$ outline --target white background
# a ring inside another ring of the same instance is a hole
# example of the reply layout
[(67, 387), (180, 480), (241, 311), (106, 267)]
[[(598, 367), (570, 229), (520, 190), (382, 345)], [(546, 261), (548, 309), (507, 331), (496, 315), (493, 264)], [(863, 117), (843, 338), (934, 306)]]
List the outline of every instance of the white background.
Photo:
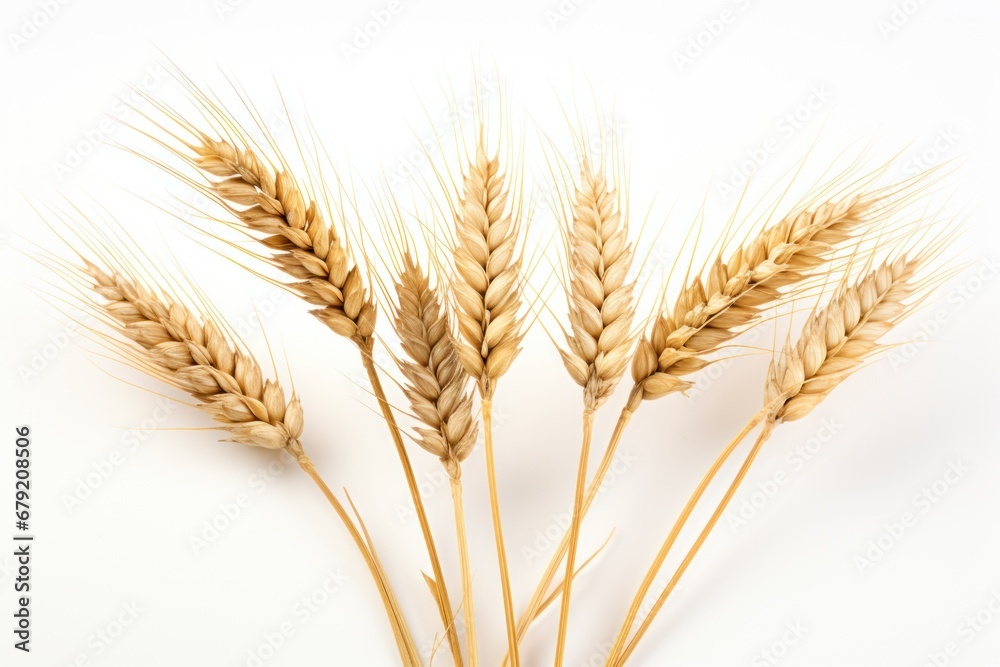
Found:
[[(216, 442), (217, 432), (171, 430), (206, 425), (203, 417), (182, 406), (159, 412), (159, 398), (116, 379), (157, 387), (81, 348), (62, 316), (35, 293), (51, 277), (17, 252), (33, 243), (67, 254), (42, 227), (28, 202), (105, 205), (153, 256), (176, 259), (235, 322), (246, 322), (257, 305), (271, 344), (283, 349), (306, 407), (306, 446), (334, 487), (348, 487), (370, 526), (423, 648), (437, 632), (437, 616), (417, 571), (428, 566), (384, 424), (371, 410), (356, 353), (304, 313), (304, 307), (188, 241), (191, 232), (145, 201), (191, 196), (172, 178), (99, 140), (141, 145), (126, 129), (101, 130), (101, 119), (139, 120), (115, 101), (133, 86), (157, 98), (178, 98), (159, 68), (164, 53), (195, 79), (225, 90), (224, 70), (243, 85), (267, 118), (279, 119), (278, 80), (294, 118), (309, 115), (340, 166), (372, 179), (382, 166), (397, 175), (424, 137), (448, 128), (446, 86), (460, 103), (471, 98), (473, 66), (497, 72), (512, 106), (555, 134), (565, 129), (561, 107), (604, 105), (630, 151), (635, 220), (654, 202), (651, 225), (669, 225), (655, 256), (667, 264), (704, 198), (707, 230), (717, 232), (735, 204), (717, 188), (747, 156), (773, 137), (776, 149), (760, 167), (758, 185), (774, 182), (815, 144), (809, 165), (821, 170), (843, 149), (873, 144), (873, 164), (901, 153), (890, 179), (957, 157), (963, 164), (949, 179), (957, 204), (975, 208), (963, 243), (970, 266), (901, 332), (921, 342), (854, 377), (806, 420), (779, 429), (734, 502), (736, 508), (779, 470), (788, 480), (743, 527), (721, 524), (638, 652), (636, 665), (921, 666), (954, 641), (958, 651), (946, 664), (973, 667), (1000, 664), (1000, 595), (998, 512), (996, 297), (998, 116), (998, 4), (985, 0), (806, 3), (789, 0), (695, 3), (569, 1), (485, 3), (397, 0), (390, 22), (349, 58), (343, 49), (387, 2), (346, 3), (186, 0), (167, 3), (11, 0), (3, 9), (2, 260), (4, 454), (0, 459), (1, 536), (11, 533), (13, 425), (27, 423), (33, 428), (34, 640), (30, 656), (11, 649), (12, 558), (0, 548), (0, 663), (7, 665), (244, 665), (283, 621), (295, 631), (264, 665), (393, 665), (394, 648), (374, 588), (345, 533), (314, 488), (293, 466), (262, 486), (258, 471), (277, 459), (268, 453)], [(741, 359), (689, 399), (678, 397), (643, 406), (624, 442), (625, 464), (589, 517), (583, 542), (589, 551), (617, 526), (611, 545), (575, 588), (568, 665), (598, 664), (646, 565), (704, 467), (758, 406), (767, 353)], [(569, 504), (579, 436), (579, 397), (546, 337), (537, 329), (497, 395), (500, 490), (517, 606), (524, 605), (551, 551), (545, 539)], [(481, 449), (465, 465), (483, 663), (494, 664), (505, 646)], [(433, 458), (413, 448), (446, 569), (457, 571), (448, 489)], [(558, 613), (550, 609), (524, 642), (525, 665), (549, 663)], [(220, 536), (197, 553), (189, 541), (243, 492), (252, 501)], [(860, 571), (856, 560), (906, 511), (917, 519), (874, 565)], [(942, 477), (954, 462), (969, 469), (928, 510), (913, 498)], [(341, 578), (338, 590), (305, 619), (295, 605), (322, 588), (331, 570)], [(596, 443), (604, 442), (624, 397), (621, 391), (599, 415)], [(822, 436), (826, 440), (807, 464), (799, 465), (794, 449)], [(538, 136), (524, 134), (529, 174), (538, 172)], [(118, 636), (115, 621), (130, 604), (142, 610)], [(787, 623), (806, 628), (794, 645), (781, 646)], [(117, 449), (123, 458), (106, 479), (96, 476)], [(947, 320), (928, 338), (920, 333), (938, 312)], [(690, 62), (678, 63), (693, 39), (704, 45)], [(769, 663), (760, 652), (774, 644), (782, 659)], [(266, 355), (263, 335), (252, 332), (251, 346)], [(800, 127), (788, 132), (787, 114), (799, 111)], [(978, 632), (965, 619), (984, 609)]]

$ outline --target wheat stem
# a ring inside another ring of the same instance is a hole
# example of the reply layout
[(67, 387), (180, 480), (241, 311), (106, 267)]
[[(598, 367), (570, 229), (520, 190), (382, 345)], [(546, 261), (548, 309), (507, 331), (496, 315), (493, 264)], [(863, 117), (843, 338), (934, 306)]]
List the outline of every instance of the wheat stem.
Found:
[[(568, 532), (560, 542), (547, 567), (517, 625), (517, 638), (519, 642), (526, 633), (530, 625), (537, 617), (549, 594), (549, 590), (569, 547), (570, 536)], [(599, 491), (603, 482), (615, 458), (623, 434), (632, 417), (633, 411), (627, 406), (621, 412), (603, 456), (585, 494), (580, 513), (582, 521)]]
[(301, 468), (313, 481), (330, 503), (348, 531), (362, 555), (375, 581), (391, 624), (403, 664), (409, 666), (419, 666), (421, 662), (411, 634), (396, 600), (395, 596), (380, 564), (369, 549), (367, 544), (343, 505), (326, 483), (316, 469), (312, 461), (302, 450), (298, 443), (294, 443), (286, 449), (294, 457)]
[(583, 413), (583, 434), (574, 497), (573, 511), (570, 529), (562, 598), (556, 648), (555, 665), (559, 667), (563, 665), (570, 607), (572, 583), (581, 522), (582, 518), (582, 512), (594, 418), (594, 411), (586, 408)]
[(462, 577), (463, 599), (463, 611), (466, 628), (467, 656), (470, 667), (478, 667), (478, 652), (475, 627), (474, 600), (472, 584), (471, 559), (469, 555), (467, 535), (462, 494), (462, 485), (461, 478), (452, 477), (450, 480), (459, 550)]
[(719, 455), (705, 474), (687, 502), (648, 570), (633, 600), (617, 637), (610, 652), (610, 658), (614, 658), (622, 649), (643, 602), (648, 594), (664, 562), (695, 507), (721, 468), (746, 436), (767, 414), (766, 410), (760, 410), (730, 442)]
[(495, 467), (492, 426), (492, 399), (484, 397), (482, 401), (482, 410), (485, 441), (485, 450), (491, 511), (501, 582), (510, 661), (511, 667), (519, 667), (520, 663), (508, 566), (502, 528)]
[(614, 649), (607, 663), (609, 667), (621, 667), (632, 654), (651, 624), (654, 618), (675, 588), (681, 578), (715, 526), (742, 482), (751, 466), (776, 425), (770, 417), (765, 423), (754, 444), (737, 474), (705, 526), (668, 583), (657, 599), (653, 607), (622, 652), (620, 658), (615, 658)]
[(447, 635), (455, 665), (459, 667), (463, 665), (460, 646), (444, 577), (435, 543), (411, 463), (390, 405), (387, 399), (373, 359), (373, 341), (369, 338), (364, 344), (358, 345), (361, 351), (363, 364), (396, 448), (406, 479), (409, 491), (420, 525), (434, 576), (437, 594), (435, 598)]

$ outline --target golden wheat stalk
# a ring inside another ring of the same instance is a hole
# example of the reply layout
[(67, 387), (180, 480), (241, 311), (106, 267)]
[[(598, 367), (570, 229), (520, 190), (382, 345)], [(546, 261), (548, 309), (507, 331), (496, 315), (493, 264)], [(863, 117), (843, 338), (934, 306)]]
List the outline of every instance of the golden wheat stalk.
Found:
[(589, 160), (584, 159), (577, 185), (571, 214), (566, 222), (568, 229), (566, 246), (568, 255), (569, 279), (568, 291), (571, 332), (567, 334), (567, 349), (559, 351), (570, 376), (583, 388), (583, 434), (576, 480), (556, 647), (555, 666), (563, 665), (573, 580), (595, 412), (612, 393), (625, 371), (632, 342), (630, 331), (634, 314), (633, 284), (625, 282), (634, 256), (629, 242), (627, 220), (620, 209), (617, 193), (610, 189), (603, 171), (592, 166)]
[(215, 118), (229, 136), (216, 138), (187, 122), (177, 113), (159, 104), (158, 109), (193, 138), (171, 137), (184, 145), (186, 151), (166, 146), (206, 176), (205, 184), (187, 180), (221, 206), (261, 243), (264, 249), (258, 256), (293, 279), (285, 285), (308, 303), (318, 307), (310, 312), (334, 332), (349, 339), (357, 345), (367, 375), (396, 449), (420, 526), (433, 573), (434, 596), (455, 664), (462, 666), (461, 652), (446, 584), (427, 514), (403, 439), (374, 362), (376, 306), (345, 241), (323, 214), (329, 206), (308, 194), (309, 190), (292, 176), (285, 159), (279, 159), (280, 170), (262, 157), (234, 119), (191, 83), (187, 82), (188, 93), (204, 110), (207, 118)]
[(368, 566), (384, 604), (403, 664), (420, 666), (419, 655), (395, 596), (372, 544), (363, 537), (342, 504), (321, 478), (302, 447), (303, 413), (299, 399), (295, 395), (287, 402), (278, 382), (264, 379), (259, 365), (250, 353), (234, 342), (224, 327), (194, 312), (180, 301), (150, 289), (121, 269), (107, 268), (81, 257), (83, 265), (75, 269), (101, 299), (91, 305), (106, 325), (118, 334), (118, 338), (104, 337), (107, 346), (116, 351), (127, 361), (150, 376), (191, 395), (197, 402), (196, 407), (213, 418), (234, 442), (289, 453), (322, 491), (343, 523)]
[[(831, 261), (837, 249), (858, 239), (862, 234), (887, 219), (899, 207), (891, 201), (913, 184), (907, 183), (880, 189), (868, 188), (864, 178), (858, 192), (847, 192), (813, 206), (803, 206), (735, 249), (726, 261), (719, 256), (711, 266), (682, 290), (674, 305), (656, 316), (650, 334), (642, 338), (632, 360), (633, 387), (583, 499), (580, 515), (584, 518), (614, 460), (624, 432), (642, 402), (684, 390), (690, 385), (683, 377), (709, 365), (709, 355), (759, 321), (765, 311), (801, 288), (805, 281)], [(561, 540), (517, 625), (518, 638), (523, 637), (536, 615), (539, 605), (546, 597), (571, 541), (568, 533)]]
[(461, 465), (475, 447), (478, 430), (472, 411), (473, 398), (468, 389), (469, 379), (459, 360), (452, 337), (448, 313), (436, 289), (430, 286), (429, 280), (408, 251), (404, 252), (395, 286), (396, 298), (394, 325), (407, 359), (397, 359), (397, 363), (406, 380), (403, 390), (409, 401), (413, 413), (424, 425), (417, 428), (417, 443), (440, 460), (450, 479), (462, 575), (463, 603), (468, 660), (471, 667), (478, 665), (478, 660), (471, 567), (462, 496)]
[(492, 402), (498, 379), (507, 371), (518, 354), (523, 334), (523, 317), (520, 313), (522, 282), (519, 249), (519, 215), (516, 204), (510, 202), (508, 185), (497, 155), (490, 157), (480, 127), (474, 155), (464, 170), (462, 196), (455, 213), (454, 278), (453, 287), (460, 337), (456, 351), (467, 373), (475, 380), (481, 399), (491, 511), (502, 590), (510, 660), (514, 667), (520, 666), (516, 637), (512, 594), (498, 498), (492, 428)]
[[(894, 259), (887, 260), (852, 284), (845, 281), (827, 305), (809, 316), (796, 345), (787, 344), (781, 354), (770, 365), (764, 391), (765, 406), (723, 451), (698, 485), (662, 546), (634, 598), (609, 657), (607, 665), (623, 665), (649, 627), (724, 511), (764, 443), (778, 423), (800, 419), (810, 412), (841, 383), (884, 347), (877, 342), (917, 308), (938, 277), (919, 278), (916, 274), (936, 256), (950, 239), (946, 237), (913, 257), (902, 253)], [(630, 641), (628, 634), (659, 570), (694, 508), (721, 467), (750, 430), (762, 419), (764, 426), (736, 476), (704, 528)]]

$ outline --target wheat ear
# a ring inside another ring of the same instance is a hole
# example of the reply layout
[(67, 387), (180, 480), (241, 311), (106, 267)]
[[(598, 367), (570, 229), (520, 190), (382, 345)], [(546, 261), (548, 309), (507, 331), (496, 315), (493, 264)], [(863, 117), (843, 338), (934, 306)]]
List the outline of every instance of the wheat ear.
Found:
[(692, 386), (683, 377), (704, 368), (709, 362), (705, 357), (730, 341), (758, 319), (761, 313), (781, 298), (782, 290), (802, 281), (810, 272), (826, 261), (831, 249), (855, 237), (879, 202), (879, 195), (858, 195), (837, 201), (830, 201), (782, 220), (733, 252), (727, 261), (719, 256), (704, 275), (697, 277), (681, 291), (673, 306), (656, 319), (648, 336), (642, 338), (633, 360), (632, 375), (635, 382), (633, 401), (655, 399)]
[(256, 237), (270, 252), (262, 258), (280, 269), (294, 280), (286, 285), (307, 302), (318, 307), (310, 312), (335, 333), (348, 338), (358, 346), (363, 364), (399, 457), (422, 532), (434, 575), (435, 599), (456, 665), (462, 665), (461, 652), (443, 572), (415, 475), (399, 429), (374, 362), (376, 308), (359, 268), (352, 259), (348, 248), (334, 227), (322, 215), (322, 206), (309, 196), (288, 171), (274, 169), (247, 145), (238, 146), (224, 139), (216, 139), (174, 118), (198, 139), (195, 143), (184, 142), (194, 155), (184, 157), (210, 177), (207, 192), (249, 230), (264, 235)]
[(518, 253), (519, 222), (514, 205), (509, 202), (509, 189), (497, 155), (489, 158), (481, 127), (474, 156), (465, 169), (461, 201), (456, 211), (454, 258), (455, 268), (454, 293), (460, 337), (457, 352), (466, 371), (476, 382), (481, 399), (491, 511), (501, 581), (510, 659), (513, 667), (519, 667), (520, 663), (516, 637), (512, 595), (498, 499), (492, 428), (492, 401), (498, 379), (508, 370), (518, 353), (522, 337), (523, 317), (520, 313), (522, 281), (520, 257)]
[(559, 352), (573, 380), (583, 387), (583, 434), (576, 480), (556, 647), (555, 666), (563, 665), (573, 579), (595, 411), (606, 401), (625, 372), (632, 340), (630, 330), (634, 313), (633, 284), (626, 281), (633, 254), (628, 238), (627, 220), (620, 211), (616, 193), (610, 189), (603, 173), (585, 160), (576, 189), (567, 238), (569, 274), (569, 316), (572, 333), (567, 335), (568, 348)]
[[(829, 260), (838, 244), (849, 242), (886, 215), (882, 204), (891, 188), (828, 201), (785, 217), (734, 251), (728, 261), (717, 260), (704, 277), (695, 278), (682, 292), (673, 308), (657, 315), (650, 335), (642, 339), (633, 357), (632, 375), (635, 382), (626, 405), (620, 414), (609, 442), (587, 489), (581, 508), (581, 517), (585, 516), (613, 462), (623, 435), (634, 413), (644, 401), (682, 390), (690, 384), (681, 377), (708, 366), (707, 355), (754, 323), (761, 314)], [(567, 552), (570, 539), (568, 534), (563, 537), (518, 623), (518, 638), (524, 635), (551, 586), (562, 559)]]
[(127, 360), (151, 376), (191, 395), (198, 401), (197, 408), (209, 415), (229, 434), (232, 441), (267, 449), (287, 451), (320, 488), (344, 524), (365, 560), (377, 586), (391, 624), (403, 665), (420, 665), (419, 655), (397, 601), (375, 552), (362, 536), (339, 500), (329, 489), (302, 448), (303, 413), (299, 399), (294, 396), (286, 403), (282, 389), (276, 381), (264, 380), (258, 363), (229, 338), (225, 329), (209, 319), (200, 317), (179, 301), (154, 292), (120, 271), (103, 269), (86, 259), (80, 272), (92, 282), (90, 287), (104, 300), (95, 306), (107, 316), (102, 319), (123, 338), (135, 344), (127, 348), (123, 343), (119, 350)]
[(417, 428), (417, 443), (440, 460), (450, 479), (462, 574), (463, 596), (463, 612), (466, 628), (467, 657), (471, 667), (478, 665), (478, 651), (476, 637), (471, 568), (462, 497), (461, 464), (471, 453), (475, 445), (478, 429), (472, 413), (473, 398), (469, 390), (469, 379), (460, 362), (452, 338), (448, 313), (437, 291), (429, 285), (429, 279), (407, 251), (402, 258), (402, 268), (395, 286), (397, 302), (394, 315), (395, 328), (408, 359), (396, 359), (406, 381), (403, 388), (414, 414), (425, 425)]
[[(943, 246), (936, 244), (912, 259), (903, 254), (893, 260), (887, 260), (852, 284), (844, 283), (827, 305), (809, 317), (796, 344), (786, 344), (782, 354), (771, 363), (765, 384), (763, 409), (719, 456), (689, 500), (649, 571), (644, 584), (636, 595), (607, 663), (619, 667), (630, 656), (721, 516), (776, 424), (803, 418), (842, 382), (884, 347), (877, 342), (902, 321), (923, 300), (917, 295), (926, 289), (934, 278), (919, 279), (916, 274)], [(754, 425), (762, 419), (765, 423), (735, 478), (692, 547), (627, 645), (626, 638), (654, 578), (690, 514), (719, 469)]]

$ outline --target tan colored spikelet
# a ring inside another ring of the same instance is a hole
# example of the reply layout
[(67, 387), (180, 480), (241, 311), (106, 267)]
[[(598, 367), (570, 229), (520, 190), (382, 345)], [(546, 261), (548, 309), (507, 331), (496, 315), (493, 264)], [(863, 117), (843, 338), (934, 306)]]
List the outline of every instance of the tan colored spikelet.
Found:
[(306, 195), (290, 173), (272, 168), (249, 148), (240, 148), (227, 141), (214, 139), (197, 131), (200, 143), (191, 146), (196, 155), (191, 161), (210, 177), (210, 190), (218, 199), (247, 229), (264, 235), (258, 239), (271, 252), (264, 258), (294, 279), (288, 286), (309, 303), (320, 307), (311, 312), (334, 332), (361, 343), (373, 335), (377, 311), (359, 268), (352, 259), (344, 242), (333, 225), (324, 219), (320, 206)]
[(460, 360), (468, 374), (478, 383), (483, 396), (491, 396), (496, 382), (509, 368), (518, 353), (523, 335), (522, 329), (523, 317), (520, 313), (522, 282), (520, 257), (518, 253), (519, 222), (516, 218), (498, 156), (488, 157), (483, 135), (479, 134), (474, 159), (468, 164), (463, 180), (463, 195), (456, 212), (455, 273), (454, 289), (459, 330), (462, 341), (457, 348)]
[(679, 295), (673, 307), (656, 319), (649, 336), (642, 338), (633, 359), (632, 374), (636, 387), (633, 398), (654, 399), (689, 388), (691, 384), (684, 376), (702, 369), (710, 363), (706, 356), (734, 338), (757, 320), (761, 313), (782, 298), (782, 290), (793, 286), (826, 261), (835, 247), (853, 238), (866, 224), (880, 201), (878, 194), (861, 194), (837, 201), (830, 201), (785, 218), (733, 252), (726, 262), (719, 256), (703, 276), (696, 277)]
[(279, 449), (296, 445), (303, 429), (303, 414), (299, 399), (294, 396), (287, 403), (279, 383), (264, 379), (257, 361), (229, 340), (223, 329), (208, 319), (202, 319), (180, 302), (155, 293), (124, 274), (112, 269), (107, 272), (85, 259), (82, 272), (93, 281), (92, 288), (104, 301), (97, 306), (110, 317), (106, 318), (122, 336), (135, 344), (134, 358), (141, 369), (172, 386), (188, 393), (199, 401), (198, 408), (209, 415), (232, 435), (231, 441), (269, 449)]
[(793, 421), (806, 416), (838, 385), (881, 348), (877, 341), (899, 323), (908, 312), (906, 303), (920, 288), (920, 282), (913, 279), (922, 259), (909, 259), (903, 255), (893, 261), (887, 261), (853, 284), (840, 290), (826, 306), (811, 315), (795, 345), (788, 344), (770, 366), (765, 387), (765, 406), (778, 401), (773, 413), (775, 421)]
[(473, 399), (468, 387), (469, 379), (459, 360), (451, 333), (448, 314), (436, 290), (429, 285), (429, 280), (408, 252), (402, 258), (403, 267), (395, 286), (397, 301), (394, 323), (403, 348), (409, 360), (399, 358), (398, 363), (407, 380), (404, 391), (415, 414), (426, 426), (416, 428), (419, 435), (418, 444), (439, 458), (452, 478), (457, 479), (461, 476), (461, 463), (472, 453), (479, 430), (472, 411)]
[(619, 209), (615, 194), (609, 187), (603, 173), (585, 160), (575, 194), (572, 216), (569, 226), (567, 249), (569, 254), (569, 315), (572, 332), (567, 334), (568, 349), (559, 351), (571, 378), (584, 388), (584, 402), (588, 410), (596, 410), (611, 394), (625, 371), (632, 340), (630, 330), (634, 314), (633, 283), (625, 283), (634, 253), (628, 239), (627, 221)]

